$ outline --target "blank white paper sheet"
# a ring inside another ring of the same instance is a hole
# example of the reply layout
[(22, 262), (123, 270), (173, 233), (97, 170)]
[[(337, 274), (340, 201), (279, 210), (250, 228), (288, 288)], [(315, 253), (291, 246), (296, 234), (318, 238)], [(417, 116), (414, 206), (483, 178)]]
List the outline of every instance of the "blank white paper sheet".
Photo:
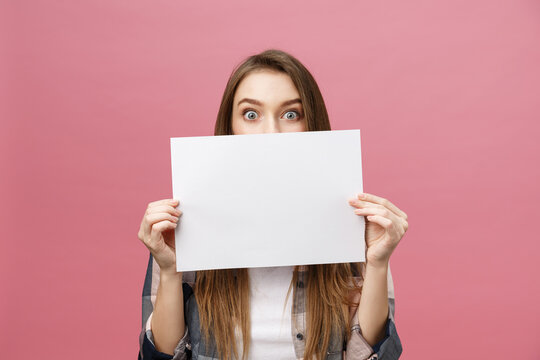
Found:
[(173, 197), (181, 202), (178, 207), (183, 213), (175, 231), (177, 270), (182, 272), (199, 270), (317, 264), (365, 261), (364, 217), (354, 214), (354, 208), (348, 204), (348, 200), (363, 191), (361, 157), (360, 130), (334, 130), (301, 132), (171, 138), (171, 153)]

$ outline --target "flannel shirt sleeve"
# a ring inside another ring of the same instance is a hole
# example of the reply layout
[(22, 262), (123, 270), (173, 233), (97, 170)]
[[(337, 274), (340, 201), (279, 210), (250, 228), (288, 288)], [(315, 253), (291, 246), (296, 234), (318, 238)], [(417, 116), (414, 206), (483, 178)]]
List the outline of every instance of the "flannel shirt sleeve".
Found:
[(188, 353), (185, 348), (188, 342), (188, 329), (186, 326), (185, 334), (179, 342), (176, 347), (173, 354), (168, 354), (158, 351), (155, 347), (151, 326), (151, 320), (157, 292), (157, 288), (159, 284), (159, 267), (150, 253), (150, 255), (143, 287), (142, 300), (142, 328), (139, 337), (139, 349), (138, 360), (163, 360), (167, 359), (178, 360), (183, 360), (188, 359)]
[(386, 360), (394, 360), (399, 358), (402, 352), (402, 345), (396, 329), (394, 316), (395, 314), (395, 301), (393, 281), (389, 264), (387, 281), (388, 287), (388, 298), (389, 314), (385, 326), (385, 337), (378, 343), (371, 347), (362, 335), (360, 327), (358, 323), (356, 313), (354, 313), (354, 319), (351, 336), (347, 344), (346, 358), (350, 360), (373, 360), (377, 359)]

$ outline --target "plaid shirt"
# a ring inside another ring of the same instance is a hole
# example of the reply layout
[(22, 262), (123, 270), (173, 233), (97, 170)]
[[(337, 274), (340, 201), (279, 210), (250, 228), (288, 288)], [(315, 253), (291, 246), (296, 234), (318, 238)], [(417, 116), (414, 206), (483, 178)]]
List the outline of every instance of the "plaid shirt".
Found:
[[(195, 282), (195, 272), (183, 272), (184, 311), (187, 325), (185, 334), (176, 347), (173, 355), (163, 353), (156, 350), (150, 325), (159, 282), (159, 267), (150, 254), (143, 290), (142, 305), (142, 329), (139, 337), (140, 347), (138, 360), (164, 359), (183, 360), (192, 358), (197, 359), (212, 360), (219, 359), (215, 345), (205, 343), (200, 331), (198, 309), (192, 290)], [(358, 360), (389, 359), (387, 360), (398, 359), (402, 352), (402, 346), (396, 330), (394, 318), (395, 303), (393, 282), (389, 266), (387, 279), (388, 289), (388, 295), (389, 315), (385, 325), (386, 331), (385, 338), (372, 347), (368, 343), (362, 335), (356, 314), (357, 307), (349, 307), (349, 314), (352, 320), (351, 335), (349, 341), (345, 344), (344, 339), (333, 336), (330, 340), (326, 360), (341, 359)], [(306, 267), (300, 265), (296, 290), (296, 296), (293, 300), (292, 311), (291, 335), (297, 360), (302, 359), (305, 347), (305, 331), (306, 315), (305, 311), (306, 297), (305, 291), (306, 285)], [(362, 285), (362, 278), (356, 275), (353, 279), (358, 285)], [(360, 299), (360, 293), (352, 299), (357, 303)], [(362, 263), (361, 271), (365, 275), (365, 263)]]

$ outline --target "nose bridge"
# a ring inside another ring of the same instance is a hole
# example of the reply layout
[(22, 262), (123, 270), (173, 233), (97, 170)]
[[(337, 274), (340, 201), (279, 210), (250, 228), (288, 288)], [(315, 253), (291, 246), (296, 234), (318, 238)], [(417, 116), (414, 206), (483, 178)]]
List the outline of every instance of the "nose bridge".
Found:
[(280, 125), (279, 120), (275, 115), (271, 114), (267, 114), (265, 117), (264, 122), (264, 132), (267, 133), (275, 133), (280, 132)]

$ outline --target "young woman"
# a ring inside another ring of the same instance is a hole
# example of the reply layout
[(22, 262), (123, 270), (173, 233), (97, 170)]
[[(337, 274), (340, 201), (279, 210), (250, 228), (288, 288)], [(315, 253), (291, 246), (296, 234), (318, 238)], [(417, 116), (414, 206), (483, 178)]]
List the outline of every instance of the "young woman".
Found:
[[(388, 200), (372, 194), (353, 194), (347, 205), (357, 216), (366, 216), (366, 262), (252, 269), (233, 269), (177, 273), (173, 231), (182, 213), (178, 208), (182, 199), (164, 199), (149, 204), (142, 220), (138, 236), (151, 252), (143, 292), (143, 326), (140, 336), (139, 359), (313, 359), (397, 359), (403, 350), (395, 327), (393, 284), (389, 266), (390, 256), (408, 228), (407, 215)], [(331, 130), (327, 113), (320, 90), (308, 70), (293, 56), (278, 50), (268, 50), (248, 58), (233, 71), (224, 92), (215, 127), (215, 135), (253, 134), (258, 133)]]

